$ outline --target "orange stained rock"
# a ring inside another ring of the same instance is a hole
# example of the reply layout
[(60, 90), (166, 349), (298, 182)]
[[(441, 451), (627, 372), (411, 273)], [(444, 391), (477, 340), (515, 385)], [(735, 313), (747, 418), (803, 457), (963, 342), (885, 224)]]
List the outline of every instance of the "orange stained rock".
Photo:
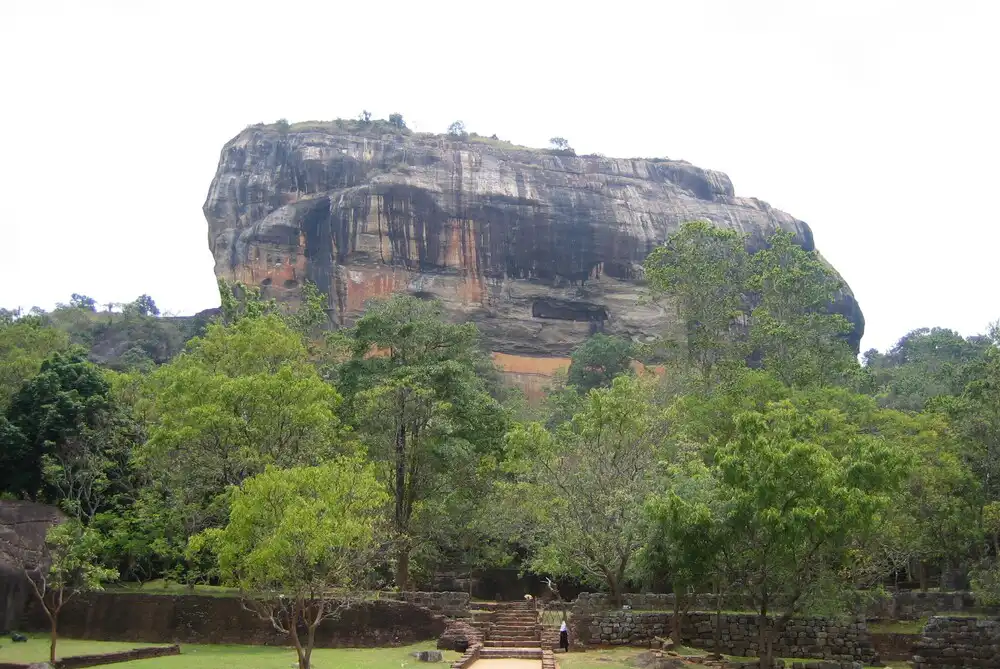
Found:
[(554, 376), (558, 371), (568, 369), (570, 362), (570, 358), (556, 358), (524, 356), (495, 352), (491, 354), (494, 362), (501, 371), (513, 374), (531, 374), (549, 377)]

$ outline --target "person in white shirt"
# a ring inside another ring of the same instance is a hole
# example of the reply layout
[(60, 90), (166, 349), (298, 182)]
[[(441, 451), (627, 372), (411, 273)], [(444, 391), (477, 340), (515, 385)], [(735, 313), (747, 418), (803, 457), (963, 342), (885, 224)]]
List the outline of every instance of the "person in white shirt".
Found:
[(560, 631), (560, 637), (559, 646), (564, 652), (568, 652), (569, 648), (568, 635), (568, 627), (565, 619), (561, 622)]

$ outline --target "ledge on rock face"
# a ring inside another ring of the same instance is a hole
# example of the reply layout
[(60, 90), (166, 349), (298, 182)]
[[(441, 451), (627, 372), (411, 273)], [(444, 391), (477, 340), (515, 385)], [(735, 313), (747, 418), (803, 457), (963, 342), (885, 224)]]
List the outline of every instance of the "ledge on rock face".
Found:
[[(685, 221), (701, 219), (749, 234), (751, 246), (778, 230), (789, 231), (807, 251), (815, 248), (809, 225), (754, 198), (737, 197), (728, 176), (675, 160), (619, 159), (534, 150), (480, 137), (458, 138), (390, 130), (386, 124), (308, 122), (287, 128), (250, 126), (225, 145), (204, 206), (217, 276), (261, 287), (264, 296), (295, 303), (304, 280), (314, 282), (327, 296), (330, 316), (336, 325), (351, 325), (369, 299), (398, 291), (441, 300), (454, 321), (476, 321), (492, 351), (513, 355), (564, 357), (595, 331), (643, 340), (661, 334), (676, 318), (671, 310), (640, 299), (643, 259)], [(846, 288), (835, 307), (856, 325), (851, 342), (858, 348), (865, 321), (852, 294)]]

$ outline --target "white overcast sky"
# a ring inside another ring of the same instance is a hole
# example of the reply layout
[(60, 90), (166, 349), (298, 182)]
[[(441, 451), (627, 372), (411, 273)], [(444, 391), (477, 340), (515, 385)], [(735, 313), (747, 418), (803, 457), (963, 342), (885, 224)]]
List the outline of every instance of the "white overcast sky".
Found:
[(911, 328), (940, 325), (975, 334), (1000, 316), (996, 280), (1000, 218), (994, 205), (1000, 174), (1000, 3), (996, 0), (679, 0), (595, 2), (278, 1), (0, 0), (0, 250), (0, 306), (50, 306), (77, 291), (106, 301), (125, 301), (149, 292), (163, 309), (186, 315), (218, 304), (202, 206), (223, 144), (249, 123), (354, 117), (363, 107), (381, 118), (397, 110), (418, 130), (441, 131), (458, 118), (471, 130), (541, 147), (554, 135), (565, 136), (578, 151), (621, 156), (670, 156), (729, 173), (739, 195), (758, 197), (810, 223), (820, 250), (851, 284), (868, 321), (863, 347), (886, 348)]

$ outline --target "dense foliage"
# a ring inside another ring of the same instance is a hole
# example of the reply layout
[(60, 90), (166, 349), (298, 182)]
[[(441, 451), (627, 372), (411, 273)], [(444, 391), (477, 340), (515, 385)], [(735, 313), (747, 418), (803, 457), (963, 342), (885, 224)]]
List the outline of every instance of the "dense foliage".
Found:
[[(679, 610), (689, 593), (711, 591), (754, 605), (759, 616), (776, 616), (758, 643), (768, 656), (771, 637), (793, 614), (808, 610), (842, 611), (887, 585), (974, 587), (985, 600), (1000, 600), (1000, 331), (967, 338), (941, 327), (910, 332), (885, 354), (870, 350), (860, 364), (849, 345), (850, 323), (833, 308), (842, 288), (826, 264), (783, 232), (757, 241), (700, 222), (685, 224), (645, 261), (649, 295), (677, 313), (676, 324), (652, 344), (596, 334), (573, 353), (570, 368), (541, 405), (527, 406), (506, 392), (474, 325), (450, 323), (439, 304), (404, 295), (371, 302), (352, 328), (330, 332), (323, 295), (308, 283), (293, 314), (248, 288), (220, 283), (221, 310), (192, 322), (163, 318), (149, 296), (99, 312), (96, 300), (80, 294), (50, 313), (0, 312), (0, 493), (61, 505), (104, 569), (136, 582), (158, 577), (235, 585), (290, 635), (339, 610), (326, 600), (335, 591), (342, 602), (362, 589), (390, 583), (404, 589), (427, 583), (437, 571), (508, 565), (606, 590), (617, 600), (632, 587), (672, 590)], [(295, 640), (301, 666), (308, 666), (309, 638)]]

